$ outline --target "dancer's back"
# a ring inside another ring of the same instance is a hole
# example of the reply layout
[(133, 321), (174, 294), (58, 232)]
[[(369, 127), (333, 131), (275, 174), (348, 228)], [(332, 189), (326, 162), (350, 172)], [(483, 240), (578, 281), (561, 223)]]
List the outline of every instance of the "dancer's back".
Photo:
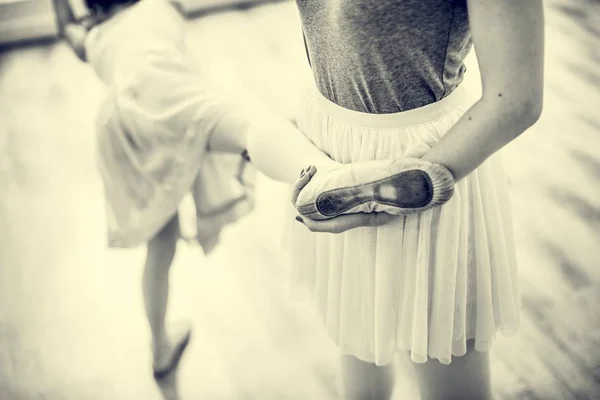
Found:
[(357, 111), (372, 113), (394, 113), (421, 107), (440, 100), (452, 93), (462, 80), (465, 69), (463, 61), (471, 48), (471, 34), (469, 30), (467, 5), (465, 0), (356, 0), (343, 2), (326, 0), (316, 1), (297, 0), (310, 59), (317, 86), (324, 96), (340, 106)]

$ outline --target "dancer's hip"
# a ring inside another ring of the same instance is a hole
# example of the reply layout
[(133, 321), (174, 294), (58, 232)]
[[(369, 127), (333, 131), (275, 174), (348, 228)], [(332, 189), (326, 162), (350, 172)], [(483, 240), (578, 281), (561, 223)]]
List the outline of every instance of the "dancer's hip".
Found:
[(465, 85), (459, 85), (454, 91), (445, 97), (438, 101), (418, 108), (395, 113), (381, 114), (375, 114), (356, 111), (345, 108), (338, 105), (329, 100), (320, 93), (317, 88), (311, 88), (307, 96), (312, 98), (319, 110), (323, 113), (344, 123), (351, 125), (369, 128), (384, 129), (400, 129), (435, 121), (455, 111), (455, 110), (464, 108), (469, 102), (470, 98), (470, 94)]

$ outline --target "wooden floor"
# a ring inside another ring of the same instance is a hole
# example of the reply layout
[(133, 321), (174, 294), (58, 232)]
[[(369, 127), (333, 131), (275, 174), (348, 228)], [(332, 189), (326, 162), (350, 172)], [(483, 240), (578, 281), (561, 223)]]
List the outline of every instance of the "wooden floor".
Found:
[[(178, 398), (185, 399), (339, 399), (337, 355), (307, 307), (289, 300), (284, 284), (288, 268), (278, 242), (284, 187), (261, 177), (257, 212), (226, 231), (222, 244), (211, 257), (204, 257), (198, 248), (181, 243), (173, 271), (170, 318), (190, 317), (196, 327), (190, 350), (184, 359), (176, 381), (158, 389), (150, 378), (149, 333), (144, 319), (140, 285), (143, 250), (105, 251), (103, 204), (100, 177), (96, 174), (93, 124), (95, 109), (104, 91), (89, 68), (79, 63), (62, 42), (11, 50), (0, 55), (0, 400), (93, 400)], [(600, 111), (600, 3), (580, 0), (547, 0), (547, 85), (544, 115), (538, 124), (503, 151), (510, 178), (519, 250), (523, 298), (523, 317), (521, 331), (512, 338), (498, 338), (493, 351), (494, 388), (498, 399), (600, 399)], [(294, 3), (285, 2), (208, 16), (190, 22), (190, 46), (201, 68), (240, 93), (250, 93), (288, 116), (293, 112), (293, 98), (301, 92), (307, 70)], [(408, 369), (401, 365), (396, 399), (417, 399)]]

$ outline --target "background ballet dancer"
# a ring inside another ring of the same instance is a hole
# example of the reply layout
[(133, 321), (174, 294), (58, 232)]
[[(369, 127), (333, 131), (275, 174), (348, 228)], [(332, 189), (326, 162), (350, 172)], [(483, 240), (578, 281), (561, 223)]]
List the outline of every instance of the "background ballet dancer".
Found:
[[(163, 379), (175, 369), (190, 339), (190, 327), (185, 323), (172, 333), (165, 326), (169, 284), (169, 273), (180, 234), (177, 210), (185, 194), (192, 190), (195, 199), (200, 243), (207, 253), (213, 249), (224, 226), (235, 221), (252, 209), (252, 183), (244, 179), (249, 149), (256, 165), (269, 176), (292, 183), (300, 170), (312, 159), (324, 166), (335, 163), (316, 148), (289, 122), (257, 106), (239, 102), (205, 80), (192, 68), (184, 44), (185, 21), (179, 8), (164, 0), (85, 0), (91, 14), (76, 20), (67, 0), (57, 0), (61, 29), (67, 41), (81, 60), (89, 62), (108, 88), (108, 96), (98, 112), (97, 121), (100, 168), (104, 180), (110, 247), (133, 247), (148, 241), (143, 281), (145, 308), (152, 333), (153, 367), (155, 379)], [(231, 154), (237, 155), (239, 161), (232, 163)]]
[(186, 57), (182, 50), (184, 22), (180, 8), (166, 1), (108, 0), (86, 0), (90, 13), (76, 22), (67, 0), (59, 0), (57, 4), (65, 37), (78, 56), (92, 65), (96, 73), (108, 86), (110, 93), (98, 113), (97, 125), (101, 172), (104, 179), (107, 202), (109, 244), (114, 247), (132, 247), (148, 241), (143, 280), (143, 291), (147, 316), (152, 333), (153, 367), (155, 379), (163, 379), (175, 369), (190, 339), (191, 328), (185, 323), (169, 332), (165, 324), (169, 284), (169, 270), (174, 258), (180, 233), (177, 209), (184, 195), (192, 191), (195, 200), (199, 235), (197, 239), (208, 254), (217, 243), (221, 229), (249, 211), (252, 206), (252, 182), (244, 172), (247, 162), (242, 156), (233, 161), (230, 157), (206, 152), (209, 136), (221, 113), (216, 102), (201, 88), (192, 84), (195, 75), (187, 68)]

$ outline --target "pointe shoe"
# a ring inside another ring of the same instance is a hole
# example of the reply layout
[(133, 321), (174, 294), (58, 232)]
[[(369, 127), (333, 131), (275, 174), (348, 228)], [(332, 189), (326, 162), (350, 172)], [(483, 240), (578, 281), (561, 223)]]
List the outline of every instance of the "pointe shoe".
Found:
[(191, 328), (186, 324), (179, 328), (177, 333), (175, 336), (175, 341), (168, 361), (166, 365), (159, 367), (153, 364), (153, 376), (156, 381), (160, 381), (170, 376), (177, 368), (186, 349), (191, 337)]
[(405, 215), (424, 211), (430, 208), (444, 204), (452, 197), (454, 190), (454, 178), (448, 169), (440, 165), (413, 158), (399, 158), (391, 160), (381, 160), (344, 164), (337, 168), (322, 174), (316, 173), (300, 192), (295, 205), (300, 214), (314, 220), (325, 220), (345, 214), (359, 213), (386, 212), (393, 215)]

